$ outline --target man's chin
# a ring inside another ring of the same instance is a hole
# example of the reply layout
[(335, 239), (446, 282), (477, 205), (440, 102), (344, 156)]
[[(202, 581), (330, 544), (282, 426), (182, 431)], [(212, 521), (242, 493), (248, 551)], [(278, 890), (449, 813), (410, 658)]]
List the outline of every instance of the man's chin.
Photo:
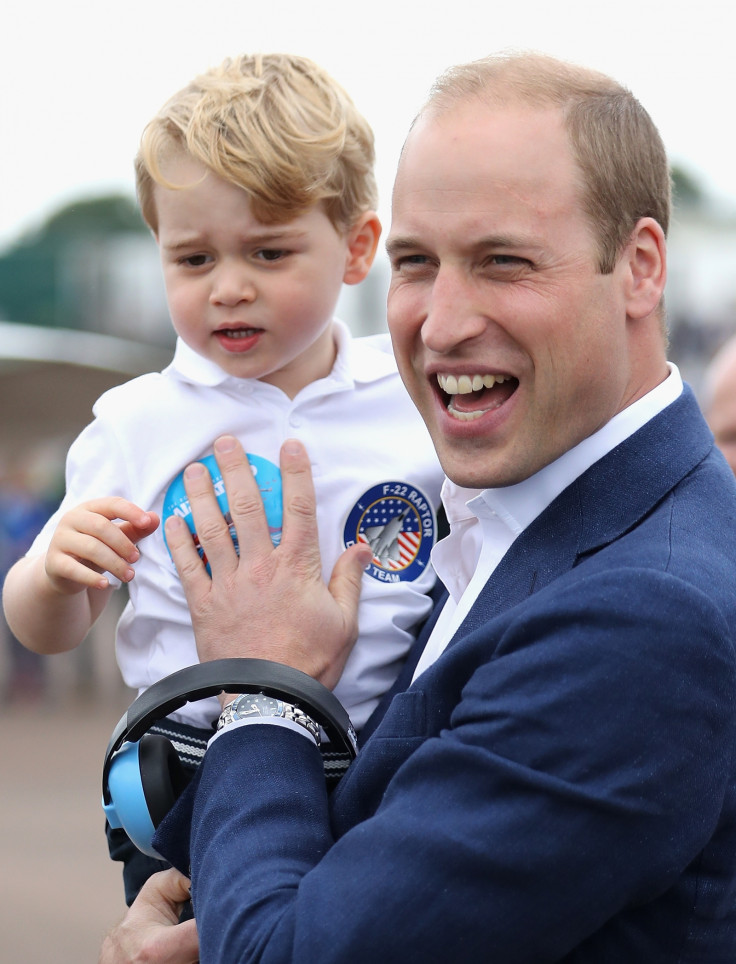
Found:
[(435, 446), (441, 466), (445, 474), (452, 482), (461, 487), (471, 489), (502, 488), (521, 482), (534, 472), (532, 466), (521, 467), (520, 460), (505, 452), (490, 453), (487, 448), (467, 446), (448, 445), (446, 440), (435, 440)]

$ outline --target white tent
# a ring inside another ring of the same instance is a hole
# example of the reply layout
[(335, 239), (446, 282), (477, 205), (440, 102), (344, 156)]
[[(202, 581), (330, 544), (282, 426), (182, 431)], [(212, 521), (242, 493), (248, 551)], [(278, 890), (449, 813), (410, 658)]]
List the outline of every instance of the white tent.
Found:
[(171, 350), (114, 337), (86, 332), (0, 322), (0, 458), (4, 461), (43, 445), (66, 446), (92, 418), (92, 404), (103, 391), (144, 372), (159, 370), (169, 363)]

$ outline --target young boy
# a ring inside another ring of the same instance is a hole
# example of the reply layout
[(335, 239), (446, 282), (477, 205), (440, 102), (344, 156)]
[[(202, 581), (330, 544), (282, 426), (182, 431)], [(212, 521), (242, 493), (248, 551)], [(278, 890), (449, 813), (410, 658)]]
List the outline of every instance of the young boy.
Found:
[[(136, 166), (138, 196), (144, 216), (159, 245), (171, 318), (178, 337), (174, 361), (165, 371), (140, 377), (103, 395), (94, 406), (95, 419), (81, 434), (68, 453), (66, 497), (29, 551), (8, 574), (3, 595), (8, 621), (23, 644), (42, 654), (70, 650), (81, 642), (116, 586), (127, 583), (131, 597), (118, 626), (117, 657), (125, 682), (137, 691), (198, 660), (186, 602), (159, 523), (170, 512), (189, 513), (177, 477), (192, 460), (211, 462), (212, 441), (224, 432), (241, 438), (268, 503), (274, 541), (279, 539), (278, 452), (285, 437), (300, 437), (313, 460), (323, 567), (327, 576), (343, 548), (360, 538), (374, 546), (374, 562), (364, 576), (359, 622), (361, 634), (336, 691), (358, 730), (394, 679), (417, 628), (429, 612), (434, 579), (429, 563), (442, 475), (431, 441), (397, 374), (387, 335), (352, 340), (346, 327), (332, 317), (342, 284), (359, 284), (369, 271), (378, 243), (372, 131), (342, 89), (314, 63), (291, 55), (242, 56), (204, 74), (171, 99), (144, 132)], [(220, 710), (215, 699), (187, 705), (156, 729), (174, 739), (184, 762), (196, 767)], [(126, 897), (129, 903), (154, 865), (114, 831), (111, 851), (126, 862)]]

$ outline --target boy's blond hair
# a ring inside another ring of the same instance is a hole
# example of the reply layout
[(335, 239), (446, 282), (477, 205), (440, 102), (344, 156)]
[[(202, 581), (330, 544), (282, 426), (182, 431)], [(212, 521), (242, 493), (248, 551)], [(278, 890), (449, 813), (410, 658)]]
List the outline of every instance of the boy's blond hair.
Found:
[(306, 58), (288, 54), (242, 55), (205, 72), (169, 100), (144, 131), (135, 164), (137, 193), (144, 220), (157, 233), (157, 218), (154, 194), (156, 184), (172, 189), (185, 188), (168, 180), (163, 172), (166, 160), (183, 151), (221, 178), (243, 189), (249, 196), (254, 216), (264, 223), (285, 223), (321, 202), (333, 226), (342, 234), (352, 226), (360, 215), (377, 207), (377, 193), (374, 172), (374, 140), (372, 130), (343, 89), (320, 67)]

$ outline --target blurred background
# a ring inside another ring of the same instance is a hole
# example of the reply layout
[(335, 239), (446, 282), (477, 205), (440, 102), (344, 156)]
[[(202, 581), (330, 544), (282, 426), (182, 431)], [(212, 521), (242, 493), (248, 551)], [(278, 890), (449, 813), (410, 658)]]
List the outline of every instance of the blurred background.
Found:
[[(140, 219), (134, 199), (132, 163), (142, 128), (167, 98), (199, 72), (238, 52), (289, 50), (319, 61), (344, 85), (376, 130), (381, 218), (388, 229), (392, 178), (403, 138), (436, 75), (448, 66), (509, 47), (537, 49), (602, 69), (630, 87), (652, 114), (670, 153), (676, 192), (667, 295), (672, 358), (698, 392), (704, 367), (716, 349), (736, 330), (736, 132), (732, 121), (736, 74), (733, 4), (711, 0), (693, 4), (622, 0), (606, 8), (573, 1), (482, 4), (469, 0), (357, 3), (284, 0), (276, 5), (219, 0), (207, 3), (130, 0), (123, 6), (71, 1), (63, 5), (31, 0), (6, 9), (0, 40), (0, 129), (3, 135), (0, 209), (0, 580), (62, 497), (64, 456), (70, 442), (91, 417), (92, 402), (109, 386), (168, 364), (173, 348), (155, 243)], [(120, 598), (76, 653), (41, 660), (22, 650), (0, 619), (0, 751), (5, 769), (0, 796), (0, 957), (5, 961), (93, 962), (104, 929), (123, 911), (119, 871), (107, 858), (98, 806), (100, 765), (110, 730), (131, 698), (119, 681), (113, 655), (114, 623), (125, 599)], [(366, 283), (346, 291), (339, 312), (357, 334), (385, 329), (386, 260), (381, 255)]]

